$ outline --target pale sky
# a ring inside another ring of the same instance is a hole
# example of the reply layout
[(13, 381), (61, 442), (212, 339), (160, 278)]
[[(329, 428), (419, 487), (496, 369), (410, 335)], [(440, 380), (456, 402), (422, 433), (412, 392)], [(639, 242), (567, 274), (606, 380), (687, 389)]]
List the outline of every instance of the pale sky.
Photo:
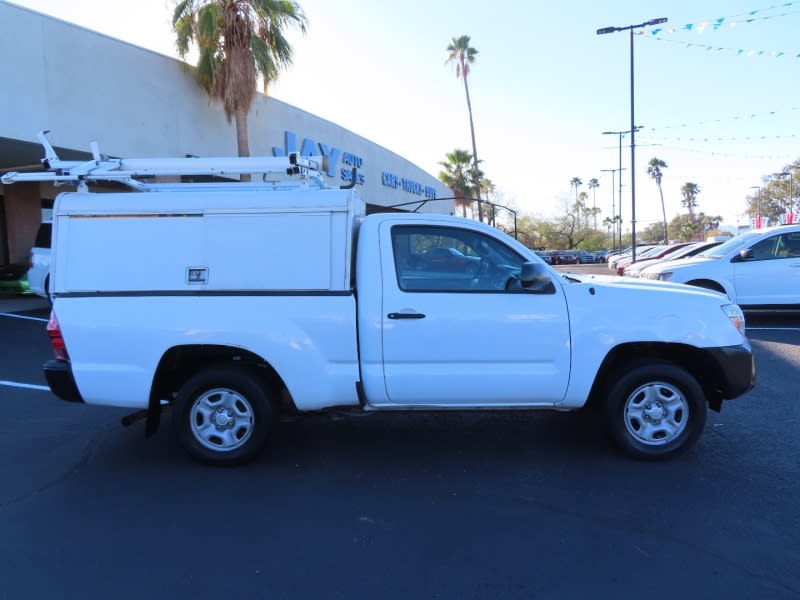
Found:
[[(463, 83), (445, 63), (447, 46), (452, 38), (466, 34), (479, 52), (469, 78), (478, 153), (484, 171), (502, 193), (502, 200), (528, 215), (552, 217), (575, 199), (569, 181), (578, 176), (593, 203), (587, 181), (597, 177), (596, 204), (611, 217), (611, 174), (601, 170), (619, 168), (619, 138), (601, 132), (630, 129), (630, 40), (628, 31), (596, 36), (597, 28), (637, 24), (660, 16), (670, 19), (655, 36), (650, 28), (634, 37), (635, 123), (644, 127), (636, 137), (636, 197), (637, 231), (662, 218), (657, 186), (646, 174), (647, 160), (656, 156), (667, 163), (662, 182), (668, 220), (682, 210), (680, 188), (686, 181), (699, 184), (698, 210), (723, 216), (726, 225), (744, 224), (745, 199), (765, 176), (781, 170), (800, 156), (800, 100), (796, 78), (800, 68), (800, 1), (740, 0), (674, 0), (667, 2), (563, 0), (559, 2), (406, 0), (402, 2), (339, 0), (300, 0), (310, 22), (306, 36), (290, 35), (295, 49), (294, 66), (269, 90), (272, 96), (349, 129), (397, 153), (436, 176), (446, 153), (458, 147), (472, 151)], [(172, 0), (13, 0), (18, 4), (170, 56), (175, 56), (171, 25)], [(623, 142), (623, 220), (630, 229), (630, 153), (628, 136)]]

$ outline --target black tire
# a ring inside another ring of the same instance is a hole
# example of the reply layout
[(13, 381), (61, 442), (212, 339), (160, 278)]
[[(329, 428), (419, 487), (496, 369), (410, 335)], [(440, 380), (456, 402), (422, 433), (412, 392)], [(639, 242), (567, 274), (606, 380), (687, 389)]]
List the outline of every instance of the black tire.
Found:
[(707, 415), (707, 401), (700, 385), (690, 373), (677, 365), (660, 361), (639, 362), (626, 368), (609, 388), (604, 408), (610, 434), (619, 447), (625, 452), (639, 459), (654, 460), (670, 458), (679, 455), (693, 446), (704, 429)]
[(193, 458), (209, 464), (224, 465), (238, 464), (254, 458), (264, 447), (277, 420), (277, 410), (255, 369), (242, 366), (219, 365), (197, 373), (186, 381), (175, 398), (172, 419), (173, 427), (178, 440)]

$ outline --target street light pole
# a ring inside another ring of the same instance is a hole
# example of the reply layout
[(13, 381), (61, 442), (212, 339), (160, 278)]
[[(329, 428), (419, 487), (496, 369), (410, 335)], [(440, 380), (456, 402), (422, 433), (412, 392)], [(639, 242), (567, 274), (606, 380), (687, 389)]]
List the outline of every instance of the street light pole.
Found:
[[(622, 140), (625, 134), (630, 133), (634, 130), (638, 131), (644, 127), (640, 125), (631, 129), (633, 130), (620, 131), (605, 131), (601, 134), (608, 135), (615, 135), (619, 136), (619, 169), (620, 173), (619, 188), (619, 215), (620, 219), (619, 228), (619, 243), (620, 251), (622, 247), (622, 175), (621, 171), (625, 169), (622, 168)], [(634, 199), (632, 195), (632, 205), (634, 201)], [(634, 219), (635, 217), (635, 210), (634, 212)]]
[[(612, 172), (612, 184), (611, 188), (612, 192), (612, 220), (616, 218), (616, 210), (614, 189), (615, 183), (615, 174), (617, 169), (601, 169), (601, 172)], [(614, 227), (613, 237), (612, 242), (612, 250), (616, 253), (616, 225), (615, 221), (612, 221)]]
[(630, 39), (630, 122), (631, 144), (631, 214), (632, 246), (632, 261), (636, 263), (636, 239), (635, 196), (635, 145), (634, 90), (634, 56), (633, 33), (634, 29), (642, 28), (667, 22), (668, 18), (657, 18), (638, 24), (619, 27), (614, 26), (598, 29), (596, 33), (600, 35), (628, 30)]

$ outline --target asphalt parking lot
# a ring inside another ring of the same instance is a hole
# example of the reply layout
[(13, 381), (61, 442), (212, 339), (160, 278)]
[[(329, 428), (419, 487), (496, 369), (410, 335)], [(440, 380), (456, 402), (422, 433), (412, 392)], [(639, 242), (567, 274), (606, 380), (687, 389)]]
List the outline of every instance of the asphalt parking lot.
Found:
[(709, 416), (707, 428), (696, 447), (678, 460), (652, 465), (619, 456), (596, 423), (579, 415), (557, 413), (377, 416), (363, 419), (317, 416), (286, 423), (266, 454), (250, 466), (219, 470), (192, 463), (172, 439), (168, 428), (146, 441), (141, 423), (126, 429), (118, 424), (125, 411), (62, 403), (46, 392), (39, 366), (51, 355), (44, 330), (48, 309), (40, 302), (26, 297), (15, 304), (0, 301), (0, 402), (5, 416), (0, 423), (0, 560), (3, 576), (0, 598), (268, 597), (273, 598), (497, 598), (674, 597), (800, 598), (800, 434), (800, 318), (752, 317), (748, 325), (759, 368), (758, 387)]

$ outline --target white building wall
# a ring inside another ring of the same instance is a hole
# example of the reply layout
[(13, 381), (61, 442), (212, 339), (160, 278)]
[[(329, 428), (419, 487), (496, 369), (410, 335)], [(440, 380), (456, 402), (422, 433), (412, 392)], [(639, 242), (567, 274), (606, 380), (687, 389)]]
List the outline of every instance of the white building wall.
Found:
[[(159, 54), (0, 0), (0, 19), (4, 32), (0, 39), (0, 56), (4, 57), (0, 101), (0, 137), (37, 143), (36, 131), (51, 129), (50, 139), (54, 146), (88, 151), (90, 141), (97, 141), (103, 154), (126, 157), (183, 156), (232, 156), (236, 154), (235, 127), (227, 122), (220, 103), (211, 101), (184, 63)], [(319, 155), (321, 143), (340, 152), (329, 184), (343, 185), (341, 169), (351, 166), (344, 162), (345, 152), (361, 164), (363, 183), (357, 187), (368, 202), (385, 206), (425, 199), (427, 194), (442, 198), (451, 196), (453, 192), (428, 173), (398, 155), (335, 124), (280, 101), (258, 95), (249, 116), (250, 155), (273, 155), (273, 148), (285, 148), (286, 131), (295, 134), (298, 151), (305, 141)], [(428, 212), (453, 212), (452, 201), (432, 202), (424, 210)], [(416, 183), (404, 190), (404, 180)]]

